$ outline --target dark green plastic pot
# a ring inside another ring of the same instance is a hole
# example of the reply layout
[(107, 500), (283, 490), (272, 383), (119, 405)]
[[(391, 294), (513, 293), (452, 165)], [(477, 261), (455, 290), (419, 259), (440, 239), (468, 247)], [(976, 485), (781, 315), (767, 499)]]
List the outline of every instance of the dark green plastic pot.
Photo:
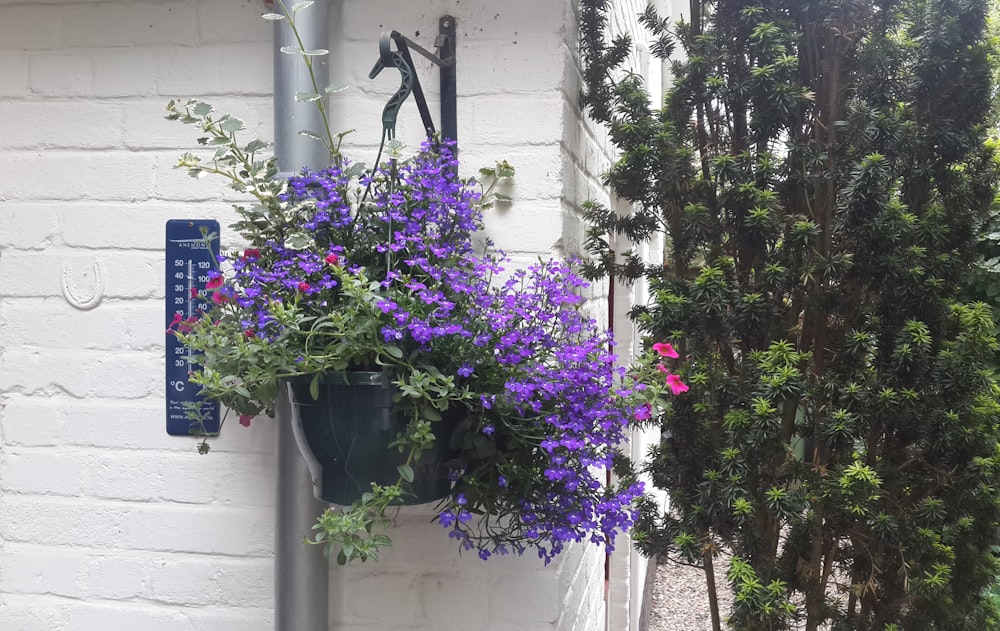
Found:
[[(397, 467), (405, 463), (406, 455), (389, 446), (406, 426), (406, 418), (392, 412), (394, 388), (385, 372), (347, 372), (325, 374), (319, 381), (318, 398), (314, 399), (310, 391), (312, 377), (288, 381), (294, 435), (314, 479), (314, 493), (317, 499), (340, 505), (349, 505), (371, 489), (372, 481), (384, 486), (396, 483), (399, 477)], [(419, 504), (437, 501), (447, 495), (451, 486), (444, 463), (454, 457), (455, 452), (449, 448), (449, 438), (458, 421), (451, 415), (445, 415), (444, 420), (431, 423), (436, 443), (412, 466), (415, 475), (411, 495), (404, 496), (403, 504)]]

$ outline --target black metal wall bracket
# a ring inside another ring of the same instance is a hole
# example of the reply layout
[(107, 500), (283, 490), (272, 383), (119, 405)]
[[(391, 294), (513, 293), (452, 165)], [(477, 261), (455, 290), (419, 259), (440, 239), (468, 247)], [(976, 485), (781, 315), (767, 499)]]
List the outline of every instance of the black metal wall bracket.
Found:
[[(457, 113), (456, 64), (456, 22), (453, 16), (442, 16), (439, 21), (439, 33), (433, 45), (438, 51), (437, 56), (395, 30), (383, 33), (379, 43), (379, 58), (369, 75), (372, 80), (385, 68), (396, 67), (401, 75), (401, 85), (385, 106), (382, 119), (384, 134), (390, 139), (395, 138), (395, 128), (399, 111), (407, 97), (412, 93), (418, 107), (426, 133), (430, 138), (436, 131), (419, 79), (416, 75), (410, 49), (414, 50), (440, 68), (440, 84), (441, 134), (444, 139), (457, 141)], [(394, 41), (397, 50), (391, 50)]]

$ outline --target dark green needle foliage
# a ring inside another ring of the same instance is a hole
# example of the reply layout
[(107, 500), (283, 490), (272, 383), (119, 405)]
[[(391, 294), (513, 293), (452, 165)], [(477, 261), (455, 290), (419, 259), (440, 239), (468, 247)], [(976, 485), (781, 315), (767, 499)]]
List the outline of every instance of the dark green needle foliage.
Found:
[[(995, 576), (1000, 510), (999, 389), (986, 368), (997, 348), (989, 306), (955, 299), (972, 268), (978, 235), (992, 213), (1000, 169), (988, 132), (993, 126), (995, 50), (987, 32), (987, 0), (694, 0), (677, 25), (647, 11), (641, 18), (654, 55), (669, 60), (673, 77), (661, 110), (653, 106), (640, 79), (624, 70), (631, 42), (608, 35), (608, 0), (581, 0), (581, 35), (586, 84), (583, 102), (594, 119), (605, 125), (620, 157), (605, 178), (615, 194), (633, 203), (634, 213), (624, 218), (597, 203), (589, 205), (590, 275), (649, 281), (652, 300), (632, 313), (649, 340), (672, 342), (686, 359), (680, 373), (691, 390), (661, 407), (664, 442), (653, 451), (646, 469), (672, 499), (667, 515), (648, 505), (635, 536), (644, 553), (686, 558), (736, 590), (728, 625), (739, 630), (977, 631), (998, 627), (996, 609), (982, 593)], [(651, 264), (630, 252), (612, 252), (608, 243), (625, 238), (636, 245), (663, 233), (664, 258)], [(730, 566), (711, 562), (720, 549), (734, 555)], [(713, 613), (730, 610), (710, 589)]]

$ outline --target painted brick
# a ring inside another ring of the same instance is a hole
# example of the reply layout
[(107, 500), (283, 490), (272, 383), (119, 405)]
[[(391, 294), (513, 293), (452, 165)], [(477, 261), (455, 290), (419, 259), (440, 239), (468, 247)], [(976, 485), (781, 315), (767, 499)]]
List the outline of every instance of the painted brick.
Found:
[[(244, 556), (265, 556), (269, 554), (273, 535), (273, 516), (270, 511), (260, 509), (190, 506), (136, 502), (96, 501), (92, 499), (14, 494), (5, 494), (3, 504), (0, 508), (0, 536), (9, 541), (25, 543), (44, 542), (52, 546), (72, 546), (84, 542), (96, 548), (137, 550)], [(227, 528), (219, 528), (220, 523), (227, 523)]]
[(6, 593), (0, 593), (0, 619), (4, 624), (6, 629), (14, 629), (18, 631), (50, 631), (63, 628), (65, 617), (65, 600), (49, 596), (22, 595)]
[[(460, 574), (450, 573), (421, 575), (418, 587), (420, 594), (420, 602), (424, 603), (423, 610), (423, 618), (427, 629), (458, 629), (468, 628), (469, 621), (481, 620), (493, 596), (491, 589), (491, 582), (486, 576), (470, 577)], [(518, 577), (511, 577), (511, 581), (517, 581)]]
[(0, 358), (0, 389), (10, 391), (48, 393), (63, 391), (74, 397), (95, 397), (129, 399), (141, 398), (159, 390), (163, 381), (162, 364), (156, 359), (159, 355), (144, 352), (60, 350), (27, 350), (15, 349), (6, 351)]
[(83, 494), (84, 489), (88, 484), (84, 476), (88, 467), (79, 456), (60, 451), (20, 450), (6, 449), (0, 458), (0, 467), (3, 471), (3, 476), (0, 480), (0, 489), (22, 493), (45, 494), (77, 496)]
[[(60, 237), (63, 244), (76, 248), (127, 250), (147, 250), (162, 252), (164, 247), (166, 222), (171, 219), (217, 219), (220, 223), (225, 248), (234, 240), (226, 227), (235, 220), (235, 213), (227, 203), (214, 203), (210, 205), (194, 205), (183, 203), (165, 203), (153, 200), (126, 204), (107, 202), (69, 202), (57, 204), (35, 204), (35, 208), (42, 207), (47, 212), (55, 212), (61, 229)], [(190, 179), (184, 172), (173, 170), (170, 175), (183, 180)]]
[(105, 286), (104, 295), (108, 298), (137, 298), (162, 297), (164, 290), (162, 254), (142, 254), (111, 250), (88, 252), (83, 250), (61, 249), (57, 251), (50, 250), (43, 251), (9, 251), (0, 258), (0, 286), (5, 296), (41, 297), (62, 296), (64, 275), (70, 290), (84, 298), (93, 295), (99, 274)]
[[(532, 621), (553, 624), (559, 619), (561, 602), (558, 585), (551, 573), (542, 571), (530, 572), (526, 571), (514, 577), (496, 577), (491, 587), (493, 593), (503, 594), (503, 598), (491, 599), (488, 611), (489, 619), (503, 622)], [(511, 603), (517, 603), (517, 607), (510, 607)]]
[(52, 150), (43, 152), (10, 151), (0, 153), (0, 169), (6, 176), (0, 180), (0, 197), (59, 200), (100, 199), (125, 201), (148, 198), (152, 192), (154, 177), (154, 160), (152, 155), (121, 152), (90, 152), (84, 153)]
[[(271, 95), (273, 91), (273, 75), (272, 66), (273, 52), (269, 46), (228, 44), (218, 51), (222, 67), (222, 73), (219, 91), (224, 94), (257, 95)], [(268, 115), (268, 125), (271, 122)]]
[(15, 594), (48, 594), (73, 598), (82, 598), (86, 596), (87, 556), (76, 551), (58, 550), (41, 546), (9, 543), (4, 546), (3, 562), (0, 566), (0, 592)]
[(24, 97), (28, 95), (28, 54), (22, 51), (7, 49), (0, 49), (0, 97)]
[[(178, 453), (161, 452), (152, 458), (148, 453), (102, 449), (95, 452), (85, 451), (78, 456), (84, 462), (88, 480), (83, 494), (101, 498), (135, 501), (164, 501), (176, 503), (274, 507), (273, 493), (261, 492), (260, 488), (240, 482), (252, 478), (254, 473), (272, 464), (270, 457), (248, 458), (245, 454), (212, 453), (210, 458), (200, 454), (193, 447)], [(177, 484), (178, 479), (190, 481), (185, 484)], [(231, 427), (231, 431), (239, 431), (244, 428)], [(164, 476), (163, 471), (169, 471), (171, 476)]]
[[(352, 628), (357, 623), (377, 623), (388, 629), (415, 623), (422, 624), (422, 617), (414, 621), (415, 613), (421, 611), (420, 594), (421, 575), (408, 572), (397, 572), (386, 568), (368, 572), (361, 568), (339, 568), (330, 575), (330, 608), (335, 614), (337, 619)], [(389, 594), (394, 601), (392, 607), (385, 607), (386, 599)]]
[(221, 60), (213, 48), (175, 48), (156, 56), (154, 60), (154, 67), (152, 76), (157, 93), (172, 98), (176, 96), (219, 94), (223, 70)]
[(45, 49), (59, 47), (64, 39), (61, 17), (62, 11), (60, 7), (14, 4), (16, 5), (0, 6), (0, 48), (29, 49)]
[(148, 96), (155, 92), (154, 71), (154, 54), (149, 50), (129, 48), (122, 48), (90, 53), (93, 65), (93, 91), (102, 97)]
[(488, 145), (526, 145), (551, 144), (553, 139), (552, 130), (560, 128), (563, 96), (555, 90), (527, 95), (499, 95), (470, 97), (462, 100), (466, 110), (461, 120), (469, 121), (471, 134), (481, 143)]
[(148, 558), (140, 556), (122, 556), (102, 551), (87, 550), (88, 557), (86, 568), (87, 576), (86, 581), (88, 594), (95, 598), (103, 600), (131, 600), (140, 599), (150, 592), (149, 577), (151, 564)]
[(30, 91), (35, 95), (56, 97), (69, 96), (87, 97), (93, 94), (94, 86), (94, 77), (93, 60), (88, 56), (65, 52), (30, 53), (28, 62)]
[(91, 631), (95, 629), (141, 629), (145, 631), (190, 631), (194, 629), (189, 618), (183, 613), (173, 608), (152, 606), (121, 602), (79, 602), (68, 608), (66, 625), (60, 631)]
[(213, 607), (211, 608), (188, 608), (185, 613), (191, 621), (193, 628), (199, 631), (274, 631), (273, 612), (272, 608), (256, 607), (228, 608)]
[(5, 133), (4, 144), (9, 148), (20, 149), (43, 148), (76, 148), (99, 149), (120, 146), (122, 141), (122, 108), (118, 103), (110, 102), (34, 101), (16, 101), (0, 102), (0, 120), (16, 121), (17, 125)]
[(64, 7), (60, 13), (65, 26), (64, 39), (71, 46), (92, 46), (97, 47), (120, 46), (126, 47), (139, 46), (171, 45), (190, 46), (197, 42), (197, 15), (191, 0), (159, 0), (155, 2), (111, 2)]
[(369, 41), (377, 36), (382, 30), (395, 29), (414, 39), (417, 28), (425, 38), (437, 33), (439, 17), (446, 14), (454, 16), (457, 20), (459, 46), (466, 46), (473, 42), (522, 41), (528, 33), (551, 38), (565, 28), (567, 2), (552, 1), (543, 3), (522, 1), (489, 4), (440, 0), (400, 5), (392, 0), (371, 0), (365, 3), (345, 3), (340, 22), (343, 27), (343, 38)]
[[(162, 396), (163, 382), (158, 380), (156, 398), (135, 400), (90, 400), (86, 406), (61, 404), (63, 411), (59, 430), (62, 441), (69, 445), (116, 449), (159, 450), (177, 451), (186, 454), (195, 454), (198, 439), (194, 437), (167, 435), (165, 431), (165, 414)], [(273, 470), (273, 460), (275, 423), (265, 417), (254, 422), (250, 429), (231, 422), (225, 425), (220, 436), (212, 440), (212, 454), (231, 453), (245, 454), (249, 461), (260, 465), (256, 475), (242, 479), (233, 479), (235, 493), (259, 493), (264, 500), (273, 496), (273, 483), (269, 475)], [(14, 407), (19, 419), (31, 418), (32, 410), (45, 406), (38, 397), (12, 398), (8, 407)], [(168, 475), (168, 479), (179, 485), (194, 485), (192, 481), (179, 479)]]
[(273, 563), (270, 559), (210, 560), (178, 555), (170, 559), (162, 558), (151, 563), (147, 561), (148, 583), (145, 591), (164, 603), (198, 606), (218, 605), (232, 607), (264, 607), (269, 608), (273, 606)]
[[(4, 307), (0, 311), (0, 347), (8, 348), (36, 346), (57, 349), (78, 349), (119, 350), (123, 348), (137, 348), (131, 342), (130, 328), (141, 323), (135, 319), (135, 306), (130, 302), (109, 303), (91, 311), (78, 311), (62, 300), (41, 298), (37, 299), (8, 300), (0, 303)], [(157, 312), (160, 332), (162, 334), (163, 308), (161, 303)], [(141, 316), (154, 315), (150, 310), (144, 310)], [(46, 326), (39, 326), (39, 321), (44, 321)], [(161, 334), (159, 341), (162, 347), (163, 339)], [(81, 335), (81, 330), (86, 331), (86, 335)]]
[(10, 201), (0, 206), (0, 248), (41, 249), (48, 247), (57, 236), (59, 232), (54, 211), (51, 207), (41, 208), (25, 203)]
[[(271, 22), (264, 20), (260, 17), (265, 11), (263, 3), (255, 0), (242, 0), (236, 3), (229, 0), (200, 1), (197, 5), (197, 16), (199, 41), (205, 43), (234, 42), (256, 42), (268, 45), (272, 39), (273, 28)], [(260, 69), (270, 69), (267, 65)]]

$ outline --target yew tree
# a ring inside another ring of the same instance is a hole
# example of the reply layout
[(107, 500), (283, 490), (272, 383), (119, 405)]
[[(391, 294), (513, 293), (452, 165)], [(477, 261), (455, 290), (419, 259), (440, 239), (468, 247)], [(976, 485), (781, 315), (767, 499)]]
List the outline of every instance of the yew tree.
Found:
[[(588, 204), (590, 275), (649, 282), (651, 302), (633, 310), (634, 319), (650, 341), (671, 342), (684, 359), (678, 369), (691, 390), (658, 406), (664, 439), (644, 466), (671, 500), (666, 513), (647, 502), (635, 536), (642, 551), (698, 564), (707, 573), (714, 626), (745, 630), (784, 629), (980, 631), (999, 624), (983, 592), (995, 580), (1000, 508), (1000, 390), (987, 366), (997, 349), (990, 307), (956, 298), (971, 269), (978, 237), (993, 210), (1000, 170), (993, 141), (995, 56), (985, 0), (693, 0), (676, 24), (648, 10), (640, 18), (653, 55), (669, 63), (672, 77), (661, 106), (654, 107), (640, 77), (626, 71), (632, 47), (629, 35), (609, 35), (609, 0), (581, 0), (581, 49), (585, 67), (583, 104), (608, 133), (620, 156), (605, 180), (634, 210), (627, 217), (599, 204)], [(663, 259), (653, 262), (609, 244), (646, 241), (664, 235)], [(714, 586), (725, 579), (736, 593), (731, 604), (720, 603)]]

